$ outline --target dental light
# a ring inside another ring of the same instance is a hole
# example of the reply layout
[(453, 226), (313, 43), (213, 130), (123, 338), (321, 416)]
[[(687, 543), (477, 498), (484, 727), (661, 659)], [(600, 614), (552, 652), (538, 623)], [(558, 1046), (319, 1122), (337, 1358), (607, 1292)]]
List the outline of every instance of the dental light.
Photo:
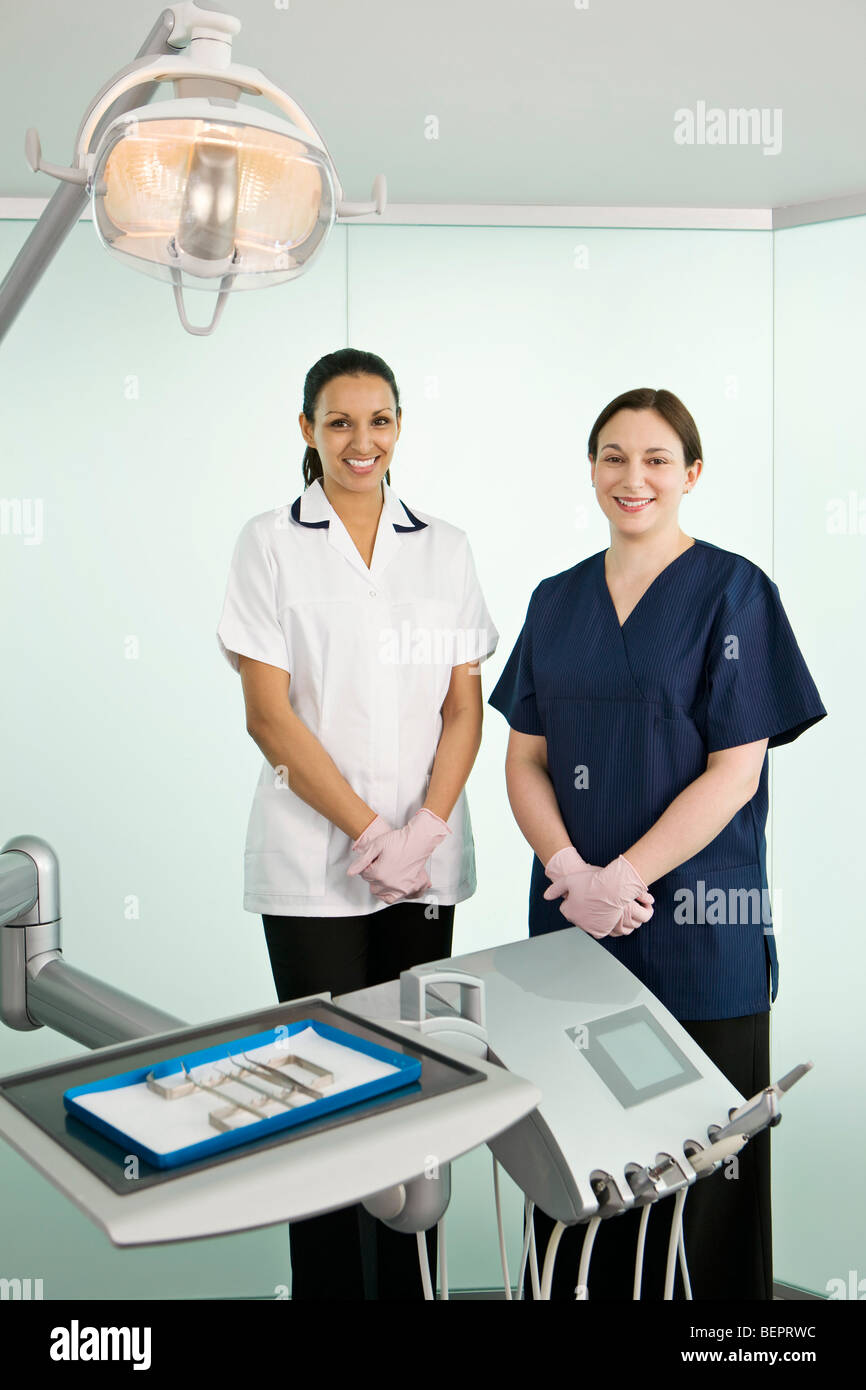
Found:
[[(348, 204), (325, 142), (300, 107), (257, 69), (238, 65), (232, 59), (232, 39), (241, 27), (238, 18), (188, 2), (170, 6), (161, 15), (171, 48), (188, 45), (184, 53), (140, 57), (117, 73), (95, 97), (80, 124), (71, 168), (43, 162), (37, 131), (28, 130), (24, 149), (31, 168), (81, 187), (92, 201), (94, 225), (103, 247), (125, 264), (172, 285), (181, 323), (188, 332), (202, 336), (214, 331), (230, 291), (271, 286), (301, 275), (320, 252), (336, 218), (383, 213), (386, 202), (385, 176), (376, 177), (370, 204)], [(217, 303), (210, 325), (194, 328), (186, 318), (183, 289), (217, 292)], [(134, 107), (103, 120), (120, 99), (127, 108), (134, 90), (147, 85), (149, 97), (159, 83), (174, 83), (174, 98)], [(239, 101), (242, 91), (266, 98), (283, 113), (279, 117)]]

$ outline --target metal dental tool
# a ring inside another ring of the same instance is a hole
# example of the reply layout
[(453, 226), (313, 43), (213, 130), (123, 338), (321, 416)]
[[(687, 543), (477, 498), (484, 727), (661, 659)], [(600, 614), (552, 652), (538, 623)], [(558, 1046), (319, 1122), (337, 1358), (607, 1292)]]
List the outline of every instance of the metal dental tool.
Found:
[[(333, 1073), (298, 1055), (291, 1054), (274, 1064), (274, 1058), (269, 1064), (251, 1058), (245, 1052), (244, 1060), (263, 1071), (277, 1076), (281, 1082), (285, 1082), (287, 1075), (282, 1069), (293, 1064), (317, 1078), (316, 1084), (320, 1089), (334, 1083)], [(308, 1095), (321, 1099), (321, 1090), (306, 1085), (293, 1076), (288, 1076), (294, 1086)]]
[(194, 1093), (196, 1087), (194, 1081), (184, 1081), (172, 1085), (167, 1082), (155, 1077), (153, 1071), (146, 1076), (146, 1084), (149, 1089), (165, 1099), (174, 1100)]
[[(252, 1081), (246, 1080), (244, 1074), (248, 1071), (255, 1074), (250, 1067), (243, 1067), (234, 1073), (221, 1073), (217, 1067), (218, 1074), (227, 1082), (235, 1082), (256, 1092), (269, 1100), (277, 1101), (282, 1104), (289, 1104), (283, 1097), (290, 1097), (293, 1090), (299, 1089), (290, 1080), (287, 1086), (284, 1081), (277, 1092), (272, 1089), (268, 1090)], [(271, 1080), (270, 1084), (272, 1088), (277, 1084)]]
[(778, 1103), (779, 1098), (809, 1071), (813, 1065), (810, 1061), (797, 1066), (787, 1073), (777, 1082), (767, 1087), (742, 1105), (729, 1113), (729, 1123), (723, 1127), (711, 1126), (707, 1129), (711, 1144), (738, 1134), (750, 1137), (768, 1126), (774, 1126), (780, 1122), (781, 1116)]
[[(221, 1100), (229, 1099), (218, 1088), (197, 1080), (192, 1077), (185, 1063), (181, 1062), (181, 1067), (188, 1079), (196, 1088), (219, 1096)], [(258, 1120), (262, 1119), (261, 1110), (243, 1101), (231, 1100), (228, 1109), (243, 1109), (251, 1114)], [(215, 1112), (211, 1112), (210, 1118), (213, 1122)], [(231, 1080), (227, 1076), (225, 1080)]]
[[(303, 1083), (273, 1065), (262, 1063), (243, 1054), (246, 1065), (239, 1065), (236, 1072), (224, 1073), (217, 1067), (214, 1074), (220, 1078), (215, 1085), (196, 1080), (182, 1061), (180, 1065), (188, 1081), (176, 1087), (160, 1087), (151, 1074), (147, 1079), (150, 1087), (170, 1099), (198, 1089), (217, 1095), (221, 1094), (217, 1088), (226, 1082), (237, 1084), (255, 1092), (261, 1099), (248, 1103), (221, 1095), (229, 1104), (209, 1113), (209, 1121), (216, 1128), (223, 1131), (233, 1128), (229, 1118), (236, 1110), (243, 1110), (262, 1120), (264, 1107), (271, 1101), (288, 1109), (293, 1108), (291, 1099), (293, 1092), (315, 1099), (321, 1099), (321, 1092)], [(319, 1079), (319, 1085), (332, 1084), (334, 1075), (328, 1070), (292, 1053), (282, 1065), (295, 1064)], [(279, 1089), (268, 1089), (247, 1078), (246, 1073), (268, 1082), (271, 1088), (277, 1083)]]
[[(278, 1093), (264, 1088), (246, 1079), (239, 1073), (223, 1074), (226, 1081), (250, 1088), (263, 1098), (252, 1102), (253, 1107), (260, 1107), (258, 1119), (267, 1118), (262, 1112), (271, 1101), (288, 1109), (292, 1108), (291, 1098), (294, 1086), (282, 1087)], [(209, 1112), (209, 1121), (214, 1128), (224, 1132), (235, 1128), (231, 1118), (238, 1108), (238, 1103), (230, 1100), (228, 1106)], [(240, 1070), (247, 1071), (248, 1067)]]

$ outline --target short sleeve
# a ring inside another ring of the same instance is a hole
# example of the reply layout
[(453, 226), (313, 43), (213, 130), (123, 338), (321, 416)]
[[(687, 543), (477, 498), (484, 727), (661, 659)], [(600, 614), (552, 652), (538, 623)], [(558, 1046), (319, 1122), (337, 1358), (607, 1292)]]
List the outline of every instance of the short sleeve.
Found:
[(734, 614), (723, 612), (713, 629), (707, 668), (706, 707), (707, 750), (712, 752), (768, 738), (769, 749), (791, 741), (827, 714), (801, 652), (783, 607), (777, 586), (763, 573), (760, 591)]
[(468, 541), (464, 536), (460, 581), (460, 595), (456, 639), (453, 651), (453, 665), (483, 661), (493, 654), (497, 647), (499, 635), (487, 608), (478, 578), (471, 549)]
[(545, 732), (536, 703), (532, 656), (532, 603), (530, 602), (525, 621), (514, 647), (495, 687), (487, 702), (504, 715), (510, 727), (518, 732), (530, 735), (544, 736)]
[(245, 656), (290, 671), (291, 663), (284, 632), (278, 619), (276, 593), (272, 563), (257, 535), (253, 519), (243, 527), (235, 545), (228, 578), (221, 618), (217, 630), (217, 644), (233, 669), (239, 671), (239, 656)]

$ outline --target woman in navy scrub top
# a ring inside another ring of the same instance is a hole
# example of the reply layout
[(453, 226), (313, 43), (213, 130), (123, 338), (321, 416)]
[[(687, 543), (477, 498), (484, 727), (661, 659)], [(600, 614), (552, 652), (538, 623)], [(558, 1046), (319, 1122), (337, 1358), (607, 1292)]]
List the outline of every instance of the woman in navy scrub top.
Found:
[[(539, 583), (532, 595), (523, 628), (490, 701), (511, 725), (506, 772), (511, 809), (535, 853), (530, 886), (530, 936), (577, 925), (590, 932), (657, 996), (742, 1094), (748, 1098), (769, 1083), (769, 1009), (778, 989), (778, 967), (767, 893), (765, 828), (768, 806), (768, 749), (791, 741), (826, 713), (786, 617), (777, 587), (753, 562), (681, 531), (678, 506), (700, 477), (703, 453), (694, 419), (671, 392), (642, 388), (620, 395), (602, 411), (588, 439), (592, 484), (610, 527), (610, 547)], [(769, 1129), (741, 1150), (736, 1181), (721, 1170), (693, 1185), (682, 1215), (694, 1298), (772, 1299)], [(590, 1299), (631, 1299), (638, 1211), (601, 1223), (593, 1250), (589, 1280)], [(643, 1298), (661, 1297), (672, 1202), (659, 1203), (648, 1222)], [(559, 1248), (552, 1296), (573, 1298), (583, 1227), (566, 1230)], [(536, 1211), (536, 1239), (542, 1252), (554, 1222)]]

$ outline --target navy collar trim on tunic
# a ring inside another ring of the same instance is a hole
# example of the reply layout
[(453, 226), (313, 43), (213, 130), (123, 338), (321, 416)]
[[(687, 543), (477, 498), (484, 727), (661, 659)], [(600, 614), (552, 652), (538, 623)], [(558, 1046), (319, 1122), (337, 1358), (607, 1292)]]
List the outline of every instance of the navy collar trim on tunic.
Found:
[(328, 529), (330, 523), (327, 519), (314, 522), (302, 521), (300, 515), (300, 509), (301, 499), (299, 496), (291, 506), (291, 515), (293, 520), (303, 526), (315, 529), (320, 528)]
[[(414, 515), (402, 500), (393, 498), (392, 506), (388, 509), (393, 511), (393, 502), (397, 502), (409, 519), (411, 524), (407, 525), (392, 522), (394, 531), (400, 533), (410, 533), (419, 531), (426, 528), (427, 524)], [(301, 497), (298, 497), (293, 503), (290, 510), (292, 518), (296, 523), (312, 529), (329, 529), (329, 519), (313, 521), (304, 521), (301, 517)], [(385, 501), (386, 507), (390, 499), (386, 494)], [(316, 479), (319, 484), (321, 488), (320, 480)], [(323, 495), (325, 489), (321, 489)]]
[(395, 522), (393, 523), (394, 531), (404, 533), (417, 531), (426, 527), (427, 523), (423, 522), (413, 514), (402, 500), (398, 499), (412, 525), (401, 525)]

